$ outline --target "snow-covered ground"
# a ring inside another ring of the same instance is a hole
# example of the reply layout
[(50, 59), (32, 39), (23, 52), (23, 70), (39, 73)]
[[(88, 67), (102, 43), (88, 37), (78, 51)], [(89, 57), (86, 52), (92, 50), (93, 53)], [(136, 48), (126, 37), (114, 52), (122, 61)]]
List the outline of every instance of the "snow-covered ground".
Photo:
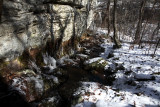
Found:
[[(118, 31), (117, 33), (119, 38), (120, 38), (121, 41), (128, 42), (133, 42), (133, 37), (126, 35), (121, 32)], [(108, 34), (108, 30), (105, 28), (97, 28), (97, 31), (96, 31), (98, 35), (107, 35)], [(112, 38), (114, 33), (112, 32), (111, 32), (110, 32), (109, 36), (110, 35)], [(134, 31), (133, 30), (133, 32), (134, 32)]]
[(153, 54), (154, 50), (155, 49), (151, 47), (149, 51), (149, 46), (145, 45), (143, 49), (138, 49), (138, 46), (134, 46), (134, 48), (130, 50), (130, 44), (124, 43), (120, 49), (112, 50), (112, 46), (110, 43), (110, 45), (106, 43), (101, 45), (105, 48), (105, 52), (101, 54), (101, 57), (106, 58), (111, 51), (114, 55), (115, 56), (109, 59), (105, 59), (108, 61), (123, 65), (125, 69), (126, 70), (119, 70), (115, 73), (116, 79), (113, 83), (113, 85), (111, 86), (107, 86), (94, 82), (82, 82), (82, 87), (79, 88), (75, 94), (76, 95), (82, 94), (83, 103), (78, 104), (74, 107), (160, 107), (160, 50), (159, 48), (156, 52), (156, 56), (152, 58), (151, 54)]

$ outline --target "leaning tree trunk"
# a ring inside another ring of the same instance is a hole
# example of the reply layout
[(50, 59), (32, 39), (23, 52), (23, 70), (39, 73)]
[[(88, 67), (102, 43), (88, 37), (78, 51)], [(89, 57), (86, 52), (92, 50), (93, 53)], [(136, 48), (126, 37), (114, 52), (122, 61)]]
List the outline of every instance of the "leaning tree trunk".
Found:
[(0, 23), (1, 21), (2, 12), (3, 0), (0, 0)]
[(117, 24), (116, 26), (117, 19), (116, 15), (117, 13), (117, 9), (116, 11), (117, 5), (117, 0), (114, 0), (114, 4), (113, 15), (113, 27), (114, 31), (113, 40), (115, 44), (114, 48), (120, 48), (121, 46), (121, 44), (118, 38), (117, 31)]
[(158, 38), (158, 41), (156, 45), (156, 48), (155, 48), (153, 56), (155, 56), (156, 52), (157, 49), (160, 42), (160, 38)]
[(136, 30), (134, 43), (137, 44), (139, 44), (141, 37), (140, 38), (142, 27), (142, 20), (144, 12), (144, 7), (146, 3), (146, 0), (143, 0), (141, 4), (141, 8), (140, 8), (138, 21), (137, 28)]
[(108, 28), (108, 32), (107, 36), (109, 37), (110, 33), (110, 0), (108, 0), (107, 6), (107, 10), (108, 20), (107, 19), (108, 24), (107, 22), (108, 26), (107, 25)]

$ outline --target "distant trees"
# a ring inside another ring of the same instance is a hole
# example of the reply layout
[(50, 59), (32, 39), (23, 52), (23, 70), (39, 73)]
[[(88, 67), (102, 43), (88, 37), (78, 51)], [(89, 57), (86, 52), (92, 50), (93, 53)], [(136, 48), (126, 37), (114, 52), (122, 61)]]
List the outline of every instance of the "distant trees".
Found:
[[(160, 33), (160, 24), (160, 0), (98, 0), (102, 2), (100, 2), (101, 13), (103, 13), (102, 16), (103, 21), (102, 24), (105, 24), (105, 27), (108, 31), (108, 36), (112, 34), (110, 33), (113, 32), (113, 36), (112, 40), (113, 40), (115, 44), (115, 48), (119, 48), (121, 44), (120, 41), (120, 40), (124, 41), (133, 42), (131, 43), (142, 45), (139, 47), (143, 47), (144, 44), (143, 43), (149, 44), (154, 42), (154, 44), (158, 42), (155, 41), (157, 41), (156, 39)], [(95, 24), (99, 25), (97, 27), (101, 27), (104, 28), (104, 26), (99, 26), (100, 21), (96, 19)]]

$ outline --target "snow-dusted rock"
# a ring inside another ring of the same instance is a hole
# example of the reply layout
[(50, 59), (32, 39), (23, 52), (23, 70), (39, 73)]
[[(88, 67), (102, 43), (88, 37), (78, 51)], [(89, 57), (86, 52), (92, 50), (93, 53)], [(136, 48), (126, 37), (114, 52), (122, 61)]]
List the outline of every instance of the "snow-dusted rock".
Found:
[[(6, 83), (6, 84), (11, 86), (16, 90), (24, 97), (27, 102), (31, 102), (42, 98), (43, 96), (47, 96), (50, 94), (47, 92), (51, 89), (55, 88), (61, 83), (65, 81), (65, 77), (64, 79), (60, 79), (60, 78), (55, 76), (52, 74), (50, 75), (46, 74), (42, 74), (36, 73), (32, 70), (28, 69), (24, 70), (15, 72), (10, 71), (4, 72), (1, 73), (1, 75)], [(10, 72), (9, 74), (7, 73)]]
[(61, 102), (60, 103), (61, 99), (61, 97), (57, 94), (59, 93), (53, 92), (55, 93), (51, 96), (53, 97), (49, 97), (44, 99), (38, 103), (38, 107), (57, 107)]
[(95, 70), (99, 72), (103, 72), (104, 71), (107, 66), (108, 68), (108, 62), (104, 59), (100, 57), (95, 57), (97, 58), (93, 58), (88, 60), (84, 62), (85, 68), (87, 70)]

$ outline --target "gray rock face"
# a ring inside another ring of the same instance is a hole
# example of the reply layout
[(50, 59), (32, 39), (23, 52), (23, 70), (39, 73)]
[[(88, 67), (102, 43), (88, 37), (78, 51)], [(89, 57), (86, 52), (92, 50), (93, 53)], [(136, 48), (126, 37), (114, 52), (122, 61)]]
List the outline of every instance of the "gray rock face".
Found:
[[(92, 21), (93, 17), (93, 12), (92, 7), (96, 6), (96, 0), (4, 0), (2, 6), (0, 5), (0, 15), (2, 10), (1, 20), (0, 27), (0, 59), (4, 59), (6, 58), (11, 59), (16, 57), (22, 54), (24, 50), (32, 48), (43, 47), (45, 47), (46, 43), (49, 39), (55, 40), (59, 39), (63, 42), (70, 40), (72, 37), (77, 36), (81, 36), (84, 31), (89, 27)], [(1, 9), (1, 8), (3, 5), (3, 9)]]

